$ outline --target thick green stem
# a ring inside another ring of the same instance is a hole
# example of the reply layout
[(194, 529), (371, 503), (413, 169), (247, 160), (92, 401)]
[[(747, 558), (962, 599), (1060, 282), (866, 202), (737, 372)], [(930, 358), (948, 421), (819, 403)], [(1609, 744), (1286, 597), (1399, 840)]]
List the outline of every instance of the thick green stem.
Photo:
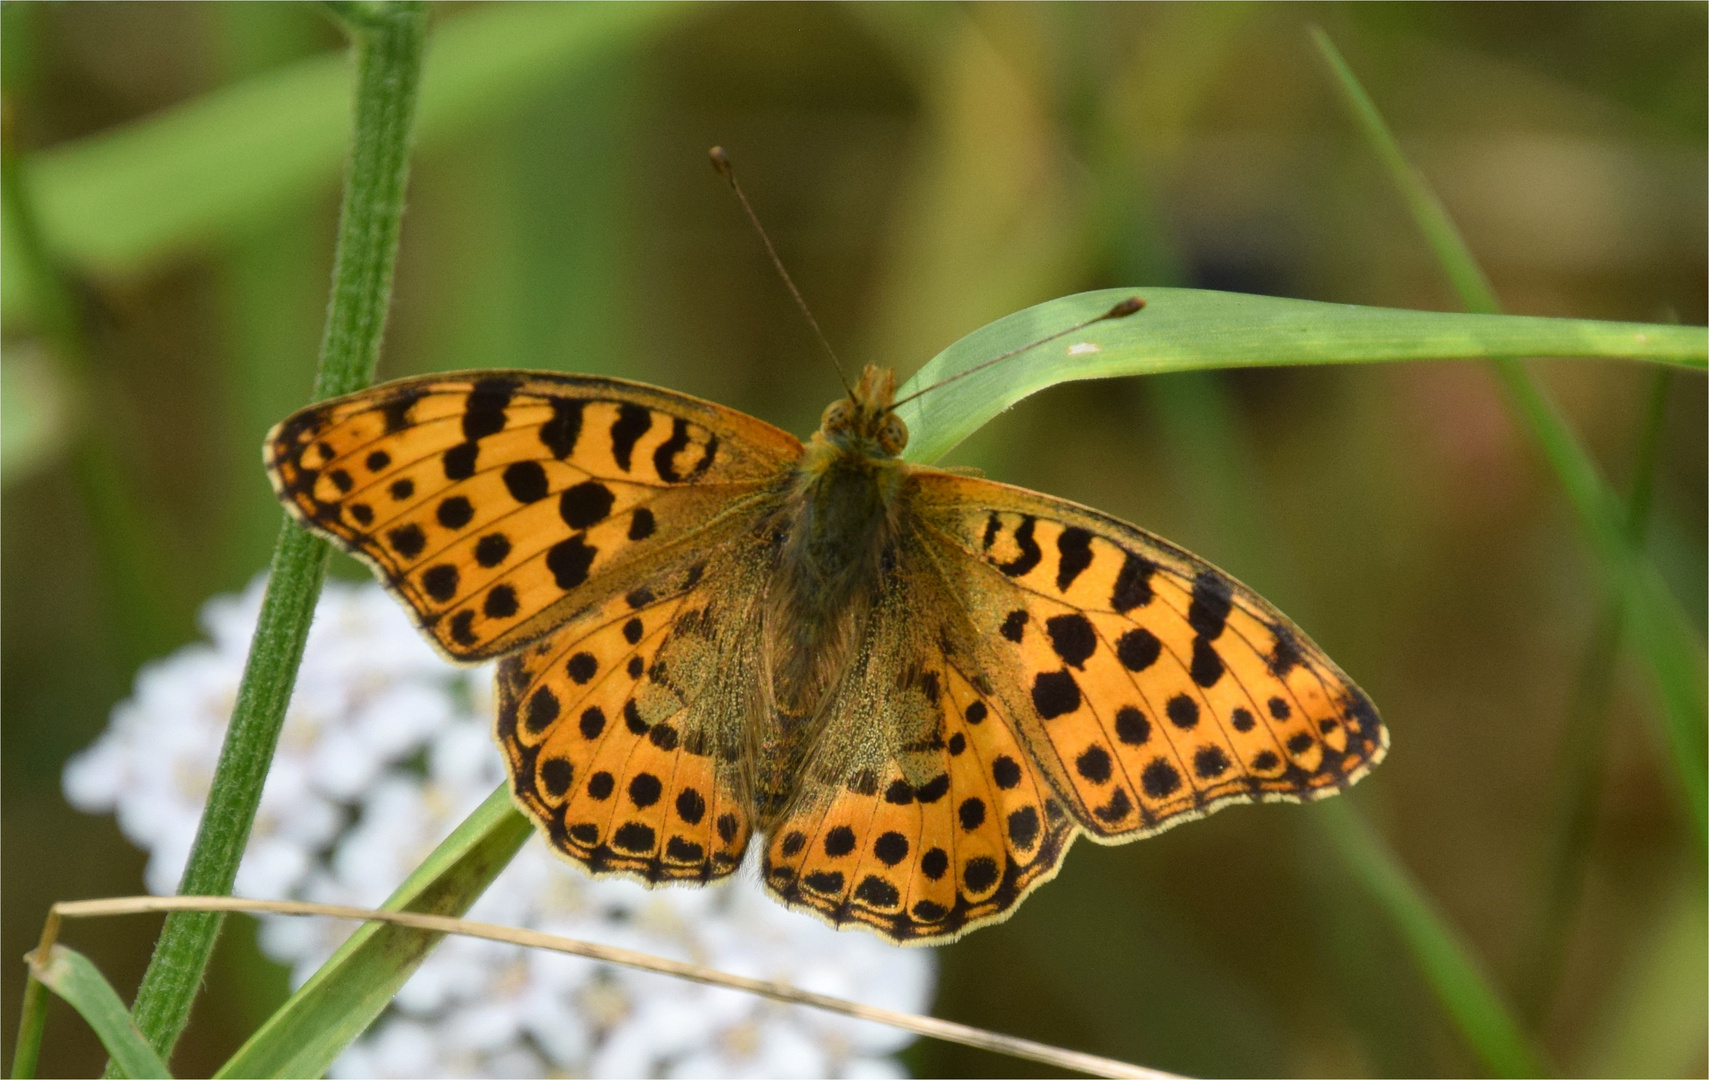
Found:
[[(357, 66), (354, 130), (340, 221), (331, 300), (315, 383), (316, 399), (352, 392), (371, 381), (383, 333), (403, 207), (411, 129), (425, 36), (425, 7), (418, 2), (339, 4), (334, 9), (352, 35)], [(178, 890), (182, 894), (219, 895), (230, 893), (247, 842), (290, 697), (327, 563), (327, 546), (287, 521), (275, 547), (268, 585), (235, 707), (192, 852)], [(168, 1057), (186, 1022), (222, 923), (216, 914), (180, 914), (168, 918), (136, 998), (134, 1013), (138, 1026), (163, 1057)]]

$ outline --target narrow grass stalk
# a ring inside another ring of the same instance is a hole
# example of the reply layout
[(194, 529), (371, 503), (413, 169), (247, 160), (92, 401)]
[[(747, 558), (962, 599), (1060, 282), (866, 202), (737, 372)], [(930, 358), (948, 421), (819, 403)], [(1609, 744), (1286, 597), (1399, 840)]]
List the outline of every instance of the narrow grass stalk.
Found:
[[(1701, 853), (1709, 842), (1709, 762), (1706, 757), (1705, 730), (1709, 709), (1705, 686), (1704, 648), (1665, 583), (1628, 537), (1621, 501), (1612, 493), (1562, 415), (1517, 358), (1493, 358), (1495, 372), (1518, 419), (1550, 465), (1580, 519), (1612, 591), (1620, 594), (1635, 649), (1650, 670), (1662, 702), (1663, 736), (1673, 759), (1677, 778)], [(1466, 308), (1475, 313), (1497, 314), (1501, 307), (1488, 281), (1452, 221), (1421, 175), (1407, 162), (1387, 124), (1325, 33), (1315, 27), (1312, 34), (1357, 124), (1386, 169)]]
[[(1590, 844), (1601, 794), (1609, 708), (1620, 652), (1624, 612), (1620, 596), (1611, 592), (1602, 602), (1583, 655), (1557, 753), (1554, 808), (1550, 816), (1539, 881), (1538, 918), (1522, 962), (1519, 996), (1531, 1021), (1541, 1022), (1552, 1003), (1589, 859)], [(1646, 534), (1672, 373), (1660, 370), (1654, 377), (1648, 407), (1639, 432), (1626, 518), (1628, 540), (1640, 548)]]
[[(807, 991), (786, 984), (734, 975), (700, 965), (540, 932), (423, 913), (380, 910), (294, 901), (270, 901), (220, 897), (171, 897), (137, 896), (61, 903), (54, 906), (53, 917), (72, 918), (189, 910), (309, 915), (376, 922), (428, 932), (435, 937), (452, 934), (553, 951), (761, 996), (786, 1004), (801, 1005), (891, 1026), (919, 1034), (1095, 1076), (1169, 1080), (1172, 1074), (926, 1016), (900, 1012)], [(63, 947), (50, 945), (50, 952), (65, 953)]]
[[(384, 327), (403, 205), (411, 127), (426, 26), (425, 6), (418, 2), (339, 4), (337, 10), (353, 38), (357, 69), (353, 143), (339, 226), (332, 295), (315, 383), (317, 399), (356, 391), (371, 380)], [(236, 703), (194, 844), (179, 889), (180, 894), (223, 895), (230, 892), (253, 822), (291, 692), (327, 563), (327, 545), (286, 521), (275, 548), (268, 585)], [(185, 912), (168, 917), (134, 1004), (136, 1023), (162, 1058), (167, 1058), (182, 1031), (219, 932), (221, 916), (214, 912)]]
[(1502, 1077), (1535, 1077), (1555, 1074), (1532, 1044), (1471, 950), (1387, 846), (1344, 797), (1322, 802), (1314, 811), (1349, 868), (1390, 917), (1437, 999), (1445, 1006), (1454, 1023), (1491, 1074)]
[(49, 991), (31, 972), (24, 993), (10, 1076), (15, 1080), (30, 1080), (36, 1073), (44, 1030)]

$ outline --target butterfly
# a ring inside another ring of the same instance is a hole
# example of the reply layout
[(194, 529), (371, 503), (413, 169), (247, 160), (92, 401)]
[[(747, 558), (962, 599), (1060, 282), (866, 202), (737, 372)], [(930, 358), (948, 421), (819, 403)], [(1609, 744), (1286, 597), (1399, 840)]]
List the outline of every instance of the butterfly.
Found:
[(1031, 891), (1055, 875), (1075, 838), (1126, 843), (1237, 802), (1316, 800), (1353, 784), (1384, 756), (1389, 738), (1370, 699), (1291, 622), (1257, 594), (1194, 555), (1130, 524), (1062, 499), (901, 459), (909, 432), (895, 412), (895, 374), (870, 365), (807, 443), (757, 418), (683, 394), (608, 377), (494, 370), (412, 377), (304, 408), (272, 429), (264, 450), (279, 499), (305, 525), (370, 564), (444, 655), (462, 663), (499, 659), (496, 731), (515, 800), (558, 853), (596, 875), (625, 875), (649, 884), (704, 883), (734, 874), (758, 834), (764, 887), (785, 905), (904, 944), (939, 944), (1008, 916)]

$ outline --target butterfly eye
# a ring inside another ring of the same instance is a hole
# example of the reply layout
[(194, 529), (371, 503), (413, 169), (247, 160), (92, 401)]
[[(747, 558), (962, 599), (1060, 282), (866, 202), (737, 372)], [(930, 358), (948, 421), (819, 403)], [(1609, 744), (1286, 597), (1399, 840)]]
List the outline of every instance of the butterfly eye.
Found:
[(880, 447), (888, 454), (898, 454), (907, 445), (909, 432), (905, 422), (892, 412), (885, 417), (878, 436)]
[(839, 399), (828, 406), (822, 415), (821, 422), (821, 428), (827, 432), (831, 432), (843, 429), (848, 426), (850, 413), (850, 402), (845, 399)]

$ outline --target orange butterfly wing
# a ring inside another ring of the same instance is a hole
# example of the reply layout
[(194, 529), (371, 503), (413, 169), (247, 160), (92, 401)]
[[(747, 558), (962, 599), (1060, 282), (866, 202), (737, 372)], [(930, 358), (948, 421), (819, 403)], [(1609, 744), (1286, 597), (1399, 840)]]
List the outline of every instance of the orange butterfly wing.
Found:
[(580, 608), (631, 589), (680, 557), (681, 543), (731, 515), (746, 495), (763, 492), (802, 454), (800, 440), (757, 419), (692, 397), (610, 378), (482, 370), (406, 379), (303, 409), (272, 429), (266, 443), (267, 472), (280, 498), (298, 519), (372, 565), (444, 653), (457, 661), (475, 661), (501, 655), (557, 627)]
[(941, 715), (941, 735), (929, 745), (930, 768), (911, 778), (899, 762), (852, 778), (831, 798), (785, 817), (768, 840), (762, 872), (766, 886), (780, 901), (838, 926), (858, 925), (903, 944), (942, 944), (986, 923), (1000, 921), (1034, 888), (1053, 877), (1078, 830), (1043, 776), (1028, 764), (1029, 757), (998, 702), (940, 651), (924, 661), (925, 678), (910, 691), (931, 699)]
[(1370, 699), (1305, 635), (1262, 597), (1211, 565), (1141, 529), (1076, 504), (993, 482), (939, 473), (919, 475), (921, 511), (957, 556), (951, 572), (980, 633), (997, 647), (1001, 681), (1035, 761), (1052, 779), (1083, 829), (1096, 841), (1119, 842), (1145, 836), (1237, 801), (1310, 801), (1338, 792), (1361, 778), (1385, 754), (1389, 737)]
[(739, 865), (752, 830), (749, 783), (742, 769), (741, 698), (706, 661), (727, 645), (709, 633), (704, 614), (729, 584), (703, 579), (703, 560), (654, 579), (654, 585), (609, 600), (560, 630), (500, 662), (496, 737), (506, 757), (515, 797), (537, 822), (553, 847), (597, 874), (621, 873), (651, 884), (670, 880), (705, 881), (729, 875)]

